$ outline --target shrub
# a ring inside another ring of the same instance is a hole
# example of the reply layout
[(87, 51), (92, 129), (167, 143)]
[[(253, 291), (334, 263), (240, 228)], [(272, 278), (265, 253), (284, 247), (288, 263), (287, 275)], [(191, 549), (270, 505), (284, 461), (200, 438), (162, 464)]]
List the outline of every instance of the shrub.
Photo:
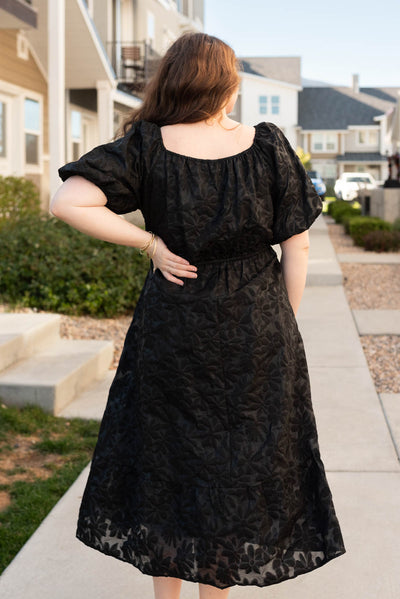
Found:
[(326, 183), (326, 197), (335, 197), (334, 184), (335, 183)]
[(38, 214), (40, 210), (40, 202), (38, 189), (32, 181), (19, 177), (12, 177), (14, 176), (4, 177), (0, 176), (0, 227), (9, 222), (15, 222), (29, 214)]
[(397, 218), (392, 224), (392, 230), (395, 231), (400, 231), (400, 218)]
[(354, 241), (356, 245), (363, 246), (364, 244), (364, 236), (373, 231), (391, 231), (391, 224), (379, 218), (370, 217), (366, 216), (360, 216), (350, 219), (348, 226), (350, 234)]
[(346, 201), (338, 200), (328, 205), (328, 212), (334, 219), (338, 223), (343, 223), (343, 220), (352, 217), (361, 215), (361, 211), (359, 208), (355, 208)]
[(400, 251), (400, 231), (375, 230), (369, 233), (364, 236), (364, 246), (366, 250), (379, 252)]
[(48, 311), (79, 315), (87, 314), (99, 317), (112, 317), (132, 311), (140, 294), (149, 266), (149, 261), (146, 255), (141, 255), (137, 249), (105, 242), (83, 234), (61, 221), (44, 213), (39, 215), (21, 218), (18, 223), (9, 222), (3, 226), (1, 233), (0, 256), (0, 300), (13, 306), (26, 306)]

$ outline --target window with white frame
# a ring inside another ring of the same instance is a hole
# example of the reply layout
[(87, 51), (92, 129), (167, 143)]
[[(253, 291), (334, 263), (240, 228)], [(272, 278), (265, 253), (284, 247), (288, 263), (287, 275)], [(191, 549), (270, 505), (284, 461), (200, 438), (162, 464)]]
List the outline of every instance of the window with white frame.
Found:
[(149, 11), (147, 11), (147, 39), (149, 43), (153, 46), (154, 46), (155, 36), (155, 17), (153, 13)]
[(79, 158), (82, 153), (82, 116), (80, 112), (76, 110), (71, 110), (71, 127), (72, 149), (72, 158), (74, 162)]
[(375, 130), (358, 130), (357, 133), (357, 141), (358, 145), (377, 145), (378, 143), (378, 132)]
[(7, 154), (7, 139), (6, 141), (7, 133), (6, 127), (7, 111), (7, 106), (5, 102), (0, 101), (0, 158), (6, 158)]
[(24, 118), (25, 140), (25, 162), (29, 165), (39, 165), (40, 161), (40, 135), (41, 129), (40, 106), (39, 101), (29, 98), (25, 98), (24, 107)]
[(316, 152), (337, 152), (337, 145), (338, 141), (336, 133), (313, 133), (311, 137), (311, 151)]
[(274, 114), (279, 114), (280, 104), (280, 97), (278, 96), (271, 96), (271, 113)]
[(327, 133), (325, 136), (326, 146), (326, 150), (329, 151), (336, 151), (337, 143), (337, 134), (331, 133)]
[(267, 114), (267, 96), (263, 95), (260, 95), (259, 98), (259, 113), (262, 114)]
[(315, 133), (317, 134), (312, 134), (312, 150), (315, 151), (323, 151), (324, 139), (324, 138), (323, 134)]

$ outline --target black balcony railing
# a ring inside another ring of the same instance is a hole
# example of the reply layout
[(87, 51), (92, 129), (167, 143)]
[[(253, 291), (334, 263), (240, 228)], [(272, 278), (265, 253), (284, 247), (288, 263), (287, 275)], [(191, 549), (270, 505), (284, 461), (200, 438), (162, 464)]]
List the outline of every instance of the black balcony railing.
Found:
[(135, 41), (131, 42), (110, 42), (106, 45), (109, 57), (117, 78), (120, 83), (129, 90), (136, 94), (140, 95), (143, 91), (148, 80), (152, 77), (156, 70), (160, 61), (160, 57), (147, 42), (143, 41), (140, 42)]

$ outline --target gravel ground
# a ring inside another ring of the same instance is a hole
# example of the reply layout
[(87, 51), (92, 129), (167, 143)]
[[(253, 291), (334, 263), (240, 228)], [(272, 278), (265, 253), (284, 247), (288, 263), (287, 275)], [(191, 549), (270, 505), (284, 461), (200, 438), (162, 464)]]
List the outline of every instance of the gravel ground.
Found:
[(400, 264), (391, 264), (387, 265), (373, 264), (357, 264), (341, 263), (340, 265), (344, 278), (344, 287), (349, 304), (351, 309), (400, 309)]
[(400, 336), (396, 335), (387, 335), (383, 336), (361, 336), (360, 339), (376, 389), (378, 393), (400, 393)]
[[(385, 265), (340, 263), (344, 279), (344, 289), (351, 309), (400, 309), (400, 264)], [(393, 335), (371, 336), (360, 336), (361, 342), (376, 389), (378, 393), (400, 393), (400, 336)], [(328, 229), (331, 241), (337, 253), (366, 252), (361, 248), (355, 246), (350, 236), (346, 235), (342, 225), (334, 224), (328, 224)]]
[(328, 221), (327, 225), (330, 238), (331, 241), (336, 253), (365, 253), (364, 249), (360, 247), (355, 245), (351, 237), (344, 233), (344, 229), (342, 225), (336, 223), (332, 224)]

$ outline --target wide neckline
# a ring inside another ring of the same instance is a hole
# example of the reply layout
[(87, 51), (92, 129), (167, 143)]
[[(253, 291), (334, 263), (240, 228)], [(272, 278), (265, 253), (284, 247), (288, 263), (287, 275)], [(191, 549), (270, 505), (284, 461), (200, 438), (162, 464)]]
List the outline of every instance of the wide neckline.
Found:
[(155, 123), (150, 123), (156, 127), (158, 134), (160, 145), (165, 153), (170, 155), (179, 157), (181, 159), (206, 163), (214, 163), (231, 160), (240, 157), (249, 153), (253, 150), (256, 144), (258, 136), (258, 132), (259, 128), (263, 123), (259, 123), (253, 126), (255, 130), (252, 143), (249, 147), (235, 154), (226, 156), (218, 158), (203, 158), (191, 156), (175, 152), (169, 149), (165, 146), (164, 141), (162, 136), (161, 127)]

